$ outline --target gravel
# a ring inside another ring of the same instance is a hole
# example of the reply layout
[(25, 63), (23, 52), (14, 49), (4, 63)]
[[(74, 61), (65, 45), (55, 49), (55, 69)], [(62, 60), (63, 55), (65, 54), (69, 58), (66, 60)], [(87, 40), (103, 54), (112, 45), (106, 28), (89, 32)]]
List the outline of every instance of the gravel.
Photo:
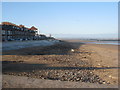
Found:
[(38, 70), (31, 72), (30, 72), (14, 73), (16, 72), (12, 73), (8, 72), (10, 73), (3, 73), (6, 74), (18, 76), (25, 76), (34, 78), (45, 79), (56, 80), (65, 81), (80, 82), (85, 82), (96, 83), (103, 84), (107, 83), (106, 81), (102, 80), (99, 76), (94, 74), (95, 73), (90, 73), (90, 71), (88, 70), (43, 70), (37, 71)]

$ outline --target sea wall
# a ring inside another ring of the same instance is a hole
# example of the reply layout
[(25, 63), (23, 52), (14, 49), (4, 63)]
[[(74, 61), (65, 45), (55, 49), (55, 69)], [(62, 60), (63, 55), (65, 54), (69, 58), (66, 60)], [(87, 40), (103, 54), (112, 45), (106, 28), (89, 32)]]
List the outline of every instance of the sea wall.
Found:
[(60, 42), (59, 40), (47, 39), (49, 40), (42, 40), (32, 41), (34, 40), (30, 41), (22, 41), (8, 42), (3, 42), (2, 45), (2, 49), (3, 51), (10, 50), (14, 50), (24, 48), (32, 47), (37, 46), (41, 46), (41, 47), (53, 45)]

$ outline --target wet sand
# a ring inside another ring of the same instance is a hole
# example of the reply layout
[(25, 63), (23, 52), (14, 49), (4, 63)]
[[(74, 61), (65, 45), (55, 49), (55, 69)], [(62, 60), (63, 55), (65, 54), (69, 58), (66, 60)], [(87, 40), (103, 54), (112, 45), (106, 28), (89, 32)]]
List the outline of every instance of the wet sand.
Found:
[[(10, 82), (10, 76), (27, 77), (41, 80), (51, 80), (52, 84), (52, 81), (58, 81), (66, 83), (70, 83), (67, 85), (73, 84), (74, 85), (69, 88), (80, 88), (79, 84), (75, 84), (77, 83), (81, 83), (81, 87), (90, 87), (94, 88), (101, 87), (112, 87), (113, 85), (113, 88), (118, 86), (118, 49), (117, 45), (104, 45), (88, 44), (84, 44), (79, 41), (79, 40), (74, 41), (70, 39), (67, 43), (65, 42), (55, 45), (42, 48), (38, 47), (28, 48), (20, 50), (14, 50), (10, 52), (5, 52), (5, 54), (8, 53), (6, 54), (14, 53), (11, 55), (3, 55), (3, 75), (7, 75), (7, 76), (3, 76), (3, 87), (10, 87), (10, 85), (15, 88), (15, 83)], [(54, 85), (50, 86), (51, 84), (49, 83), (43, 85), (45, 88), (50, 87), (57, 88), (59, 84), (55, 86)], [(21, 83), (22, 78), (18, 82), (17, 78), (15, 81), (18, 83)], [(63, 85), (61, 87), (65, 88), (67, 87)], [(8, 76), (9, 79), (4, 79)], [(21, 87), (23, 88), (25, 86), (20, 86)], [(16, 55), (15, 56), (14, 54), (18, 54)], [(18, 84), (17, 87), (19, 87), (19, 86)], [(33, 86), (30, 87), (34, 87), (34, 84)], [(97, 83), (97, 87), (96, 86)]]

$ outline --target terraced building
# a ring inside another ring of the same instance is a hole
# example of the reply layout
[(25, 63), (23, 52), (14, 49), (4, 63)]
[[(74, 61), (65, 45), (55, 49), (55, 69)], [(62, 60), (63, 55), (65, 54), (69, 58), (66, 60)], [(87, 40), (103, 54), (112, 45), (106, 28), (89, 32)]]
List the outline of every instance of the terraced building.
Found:
[(8, 22), (2, 22), (0, 25), (0, 29), (2, 29), (2, 33), (1, 31), (2, 35), (2, 39), (3, 41), (18, 40), (34, 40), (36, 37), (38, 29), (37, 28), (33, 26), (30, 28), (28, 28), (23, 25), (18, 25)]

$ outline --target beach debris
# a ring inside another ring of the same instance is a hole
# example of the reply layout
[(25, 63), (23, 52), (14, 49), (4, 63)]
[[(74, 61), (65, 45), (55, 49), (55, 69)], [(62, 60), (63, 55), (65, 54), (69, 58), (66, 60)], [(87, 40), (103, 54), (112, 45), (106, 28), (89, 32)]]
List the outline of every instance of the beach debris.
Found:
[(74, 49), (71, 49), (71, 52), (74, 52)]

